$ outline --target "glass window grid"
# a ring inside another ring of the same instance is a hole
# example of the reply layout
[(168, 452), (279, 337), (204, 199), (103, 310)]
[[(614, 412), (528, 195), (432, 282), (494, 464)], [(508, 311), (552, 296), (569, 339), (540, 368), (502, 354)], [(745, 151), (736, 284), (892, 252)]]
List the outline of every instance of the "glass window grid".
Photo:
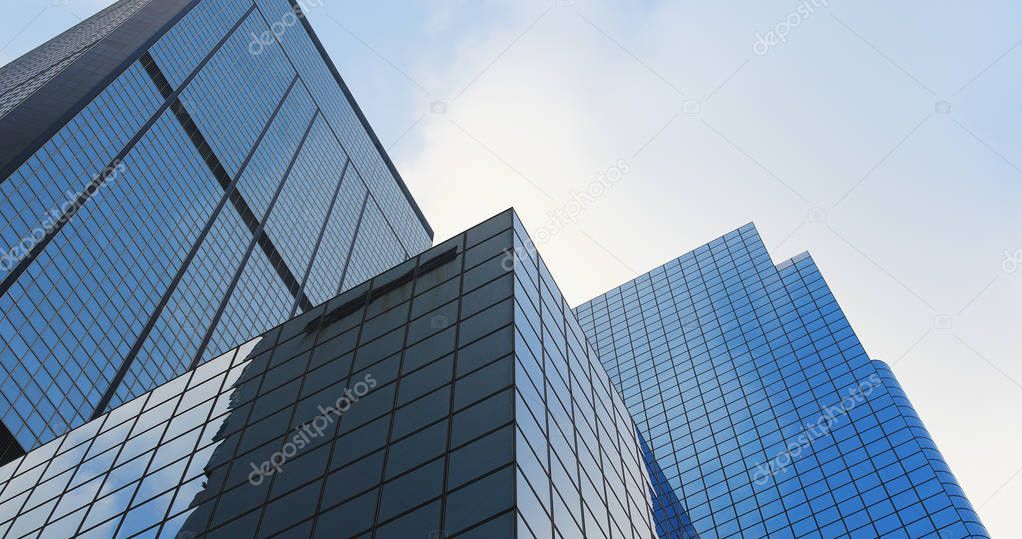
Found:
[(291, 92), (286, 98), (284, 109), (277, 120), (269, 127), (263, 140), (256, 149), (247, 167), (241, 173), (237, 182), (237, 188), (248, 203), (254, 214), (265, 220), (273, 196), (294, 157), (300, 149), (303, 136), (317, 110), (304, 84), (299, 80)]
[(113, 5), (95, 14), (74, 27), (0, 68), (0, 116), (5, 116), (27, 97), (35, 92), (91, 48), (95, 44), (118, 28), (121, 24), (147, 5), (150, 0), (131, 0)]
[(209, 54), (220, 40), (247, 13), (253, 8), (252, 0), (226, 0), (219, 2), (198, 2), (179, 22), (174, 25), (148, 50), (161, 67), (171, 87), (179, 87), (199, 64), (201, 60)]
[[(156, 298), (138, 290), (163, 290), (180, 262), (219, 195), (211, 176), (176, 122), (166, 112), (124, 161), (123, 187), (114, 182), (70, 220), (8, 294), (25, 306), (44, 307), (63, 296), (49, 291), (53, 280), (62, 280), (72, 289), (79, 278), (93, 285), (64, 298), (64, 303), (29, 315), (39, 336), (22, 354), (15, 352), (42, 393), (26, 393), (32, 411), (20, 436), (22, 440), (36, 432), (60, 433), (69, 424), (82, 421), (104, 387), (95, 382), (112, 379), (118, 365), (115, 361), (126, 353), (138, 331), (137, 322), (154, 305)], [(93, 339), (83, 339), (59, 314), (95, 309), (102, 309), (84, 328)], [(131, 187), (132, 169), (145, 170), (137, 162), (158, 162), (170, 158), (175, 164), (162, 166), (163, 174), (146, 174), (146, 183)], [(148, 218), (152, 215), (178, 215), (177, 220), (155, 221)], [(176, 173), (182, 171), (197, 181), (179, 182)], [(74, 259), (63, 263), (56, 257), (71, 252), (77, 253)], [(34, 303), (27, 298), (45, 296), (47, 301)], [(192, 200), (191, 206), (179, 207), (178, 200)], [(81, 365), (77, 358), (92, 358), (92, 363)], [(52, 396), (65, 396), (73, 386), (71, 396), (52, 401)], [(62, 384), (58, 376), (61, 370), (66, 374)], [(85, 400), (74, 396), (83, 394), (91, 397)], [(28, 337), (34, 332), (22, 331)]]
[[(377, 314), (377, 319), (384, 317), (386, 313), (378, 315)], [(368, 320), (365, 322), (368, 323), (372, 321), (372, 319)], [(371, 344), (369, 343), (364, 343), (367, 344)]]
[[(1, 197), (0, 210), (9, 226), (3, 234), (5, 241), (12, 245), (35, 227), (46, 214), (67, 198), (66, 192), (76, 192), (107, 164), (99, 164), (111, 158), (117, 147), (131, 135), (140, 121), (137, 117), (147, 118), (156, 107), (156, 93), (145, 86), (146, 82), (140, 69), (129, 69), (68, 124), (62, 135), (51, 140), (0, 186)], [(30, 374), (39, 370), (40, 357), (29, 352), (29, 346), (36, 336), (42, 336), (47, 319), (58, 323), (57, 331), (73, 322), (73, 317), (57, 310), (49, 301), (36, 305), (37, 311), (28, 310), (33, 303), (25, 298), (15, 300), (25, 292), (12, 289), (0, 302), (4, 315), (0, 324), (4, 353), (26, 358), (23, 363), (7, 368), (8, 382), (0, 388), (4, 397), (2, 414), (5, 422), (13, 432), (23, 432), (31, 420), (40, 435), (45, 436), (46, 426), (39, 426), (43, 418), (29, 409), (27, 398), (39, 403), (43, 392)], [(34, 280), (47, 289), (58, 285), (62, 293), (73, 294), (81, 293), (63, 282), (59, 272), (37, 273), (24, 282), (30, 289)], [(60, 372), (52, 373), (49, 364), (41, 385), (58, 381), (66, 392), (85, 400), (72, 385), (73, 379), (64, 377)], [(66, 255), (53, 245), (49, 256), (66, 261)], [(46, 400), (42, 413), (48, 417), (57, 408)], [(122, 116), (109, 113), (109, 109), (125, 111)], [(31, 434), (22, 434), (22, 444), (31, 439)], [(52, 332), (46, 332), (47, 340), (54, 340)], [(78, 135), (86, 129), (90, 136)], [(63, 415), (75, 415), (62, 409)]]
[[(832, 431), (834, 444), (825, 438), (815, 442), (810, 455), (800, 455), (786, 474), (773, 478), (774, 483), (755, 493), (750, 487), (751, 466), (783, 451), (783, 444), (801, 431), (801, 422), (840, 400), (836, 394), (875, 372), (808, 255), (774, 268), (753, 228), (749, 225), (576, 309), (635, 417), (693, 520), (699, 533), (756, 535), (768, 531), (773, 535), (820, 528), (825, 536), (851, 531), (877, 533), (890, 527), (892, 507), (863, 519), (848, 496), (836, 507), (827, 484), (819, 470), (862, 469), (864, 479), (856, 481), (854, 489), (883, 491), (878, 478), (863, 484), (881, 468), (888, 477), (926, 468), (925, 458), (906, 466), (876, 464), (892, 461), (890, 445), (903, 448), (900, 458), (912, 451), (908, 444), (896, 442), (900, 419), (889, 412), (891, 405), (884, 388), (856, 407)], [(757, 441), (753, 418), (767, 415), (774, 427)], [(757, 398), (741, 398), (737, 388), (759, 385), (770, 392)], [(887, 491), (873, 505), (883, 508), (890, 496), (912, 501), (905, 487), (897, 493)], [(930, 532), (938, 529), (962, 531), (966, 525), (932, 522)], [(711, 344), (715, 335), (726, 335), (727, 348)], [(811, 276), (797, 281), (790, 268), (799, 268)], [(738, 419), (726, 429), (716, 428), (723, 418)], [(690, 365), (679, 371), (679, 357)], [(650, 336), (647, 326), (664, 333)], [(743, 508), (736, 520), (732, 506)], [(831, 388), (829, 401), (821, 386)], [(721, 432), (708, 439), (712, 428)], [(886, 436), (892, 444), (877, 443)], [(638, 344), (646, 353), (632, 349)]]
[[(238, 284), (234, 289), (212, 334), (201, 359), (205, 361), (240, 341), (251, 327), (265, 327), (280, 323), (292, 312), (296, 302), (290, 290), (286, 288), (262, 252), (255, 248), (254, 237), (247, 248), (252, 252), (240, 273)], [(304, 127), (287, 133), (294, 141), (294, 152), (287, 161), (279, 157), (279, 149), (274, 146), (274, 138), (267, 141), (263, 155), (276, 163), (281, 179), (276, 186), (267, 185), (261, 190), (279, 193), (291, 183), (296, 187), (301, 178), (292, 178), (293, 167), (302, 157), (310, 133), (321, 117), (301, 84), (294, 95), (295, 102), (304, 109), (300, 112)], [(274, 213), (278, 196), (268, 199), (263, 221), (267, 223)], [(256, 169), (249, 177), (268, 178)]]
[[(88, 306), (88, 292), (79, 301), (86, 305), (76, 311), (49, 304), (52, 298), (81, 296), (99, 275), (87, 274), (85, 283), (69, 283), (65, 276), (45, 268), (32, 278), (23, 277), (22, 287), (32, 284), (53, 290), (34, 297), (42, 313), (23, 313), (24, 298), (17, 301), (9, 294), (0, 300), (4, 314), (0, 334), (3, 346), (27, 363), (8, 372), (8, 382), (0, 386), (0, 416), (26, 447), (32, 447), (84, 421), (106, 387), (78, 387), (78, 381), (110, 379), (116, 369), (130, 335), (147, 316), (146, 305), (129, 305), (136, 317), (131, 326), (93, 335), (90, 328), (108, 327), (97, 322), (103, 313)], [(264, 54), (250, 55), (247, 29), (259, 33), (266, 28), (265, 19), (251, 2), (200, 2), (149, 49), (172, 86), (183, 86), (181, 99), (225, 166), (233, 172), (251, 144), (240, 139), (254, 136), (294, 70), (279, 46), (270, 44)], [(0, 209), (9, 225), (0, 235), (12, 246), (52, 207), (59, 207), (67, 192), (78, 191), (100, 171), (164, 102), (141, 66), (134, 63), (0, 186), (5, 193)], [(98, 357), (111, 358), (106, 366), (84, 361), (79, 377), (66, 373), (76, 359), (68, 359), (66, 369), (28, 351), (31, 340), (46, 348), (60, 341), (44, 326), (58, 322), (80, 338), (80, 346), (95, 350)], [(414, 222), (415, 230), (391, 227), (388, 217), (372, 215), (367, 223), (382, 229), (378, 232), (365, 229), (358, 235), (367, 241), (388, 242), (391, 250), (373, 266), (360, 268), (364, 278), (408, 256), (393, 231), (399, 229), (414, 252), (430, 244), (420, 223)], [(182, 371), (169, 363), (143, 362), (132, 365), (113, 401), (118, 403)], [(339, 250), (323, 249), (318, 252), (330, 272), (310, 271), (307, 287), (322, 299), (330, 295), (340, 263), (328, 263), (350, 249), (342, 246)], [(209, 101), (231, 99), (245, 92), (226, 91), (231, 85), (266, 88), (228, 115), (224, 106), (208, 108)], [(76, 241), (72, 251), (59, 252), (56, 243), (47, 247), (51, 267), (69, 267), (82, 248)], [(183, 337), (157, 333), (151, 337), (164, 351), (183, 345), (172, 341)], [(58, 389), (74, 406), (46, 400), (47, 385)], [(387, 212), (411, 211), (405, 199), (388, 200)], [(125, 290), (145, 286), (145, 280), (128, 275), (122, 285)], [(333, 82), (316, 93), (318, 100), (341, 89)], [(383, 196), (396, 187), (392, 176), (389, 183), (373, 183)], [(305, 66), (305, 73), (327, 70), (322, 58), (315, 59), (321, 66)], [(112, 301), (134, 303), (135, 297), (116, 293)], [(222, 45), (217, 45), (242, 17), (246, 19)], [(260, 68), (238, 68), (238, 63), (257, 64)], [(263, 317), (263, 321), (279, 322), (283, 317)], [(233, 345), (241, 339), (225, 342), (219, 350)], [(159, 285), (152, 287), (156, 298), (162, 292)], [(43, 379), (33, 379), (33, 373), (46, 373)], [(21, 287), (10, 292), (23, 294)]]
[[(156, 409), (158, 400), (164, 405), (187, 401), (191, 391), (195, 390), (201, 384), (193, 384), (186, 392), (175, 397), (155, 391), (138, 398), (123, 407), (81, 427), (43, 447), (57, 451), (57, 456), (66, 458), (66, 471), (86, 469), (90, 462), (95, 462), (118, 451), (118, 443), (109, 444), (109, 448), (97, 449), (96, 443), (103, 443), (103, 433), (122, 432), (115, 440), (123, 440), (138, 421), (145, 419), (144, 411)], [(27, 457), (6, 465), (6, 469), (18, 469), (15, 479), (23, 474), (32, 474), (41, 475), (45, 469), (46, 477), (53, 477), (67, 473), (62, 469), (49, 469), (57, 460), (36, 464), (32, 469)], [(167, 385), (172, 387), (175, 382), (186, 381), (190, 378), (197, 380), (209, 371), (194, 370)], [(234, 355), (234, 352), (216, 360), (213, 365), (226, 372)], [(13, 481), (8, 481), (4, 486), (3, 499), (12, 496)], [(95, 479), (79, 479), (69, 482), (69, 487), (74, 488)], [(193, 403), (191, 410), (202, 407), (204, 403)], [(53, 498), (47, 504), (54, 505), (57, 498)], [(98, 434), (85, 438), (89, 434), (98, 430)], [(75, 435), (82, 430), (86, 435)], [(240, 370), (234, 369), (235, 376)], [(158, 426), (148, 432), (161, 428)], [(85, 462), (79, 463), (84, 456)], [(216, 399), (215, 396), (205, 402)], [(223, 380), (229, 379), (224, 375)], [(9, 522), (0, 527), (9, 525)]]
[(344, 277), (344, 289), (370, 278), (375, 267), (387, 267), (402, 260), (403, 254), (393, 241), (394, 235), (388, 228), (384, 217), (371, 195), (365, 206), (346, 273)]
[(257, 14), (249, 13), (240, 25), (213, 55), (192, 80), (181, 90), (180, 99), (229, 176), (236, 177), (242, 162), (257, 139), (268, 119), (287, 90), (295, 74), (278, 48), (268, 47), (263, 54), (255, 55), (248, 50), (252, 35), (266, 30)]
[(206, 361), (242, 338), (243, 333), (253, 327), (271, 326), (286, 317), (294, 304), (294, 297), (281, 281), (269, 260), (256, 249), (252, 253), (243, 269), (237, 285), (226, 305), (224, 313), (212, 334), (201, 362)]
[[(365, 373), (378, 372), (380, 384), (362, 403), (378, 393), (387, 398), (377, 412), (345, 415), (337, 423), (325, 469), (330, 475), (351, 469), (383, 448), (398, 469), (379, 476), (360, 490), (321, 505), (317, 514), (323, 519), (363, 497), (388, 504), (387, 486), (435, 467), (449, 477), (442, 492), (406, 503), (375, 520), (380, 530), (407, 529), (443, 517), (449, 534), (510, 534), (513, 524), (513, 477), (520, 474), (510, 452), (466, 473), (451, 457), (499, 438), (510, 444), (513, 431), (523, 440), (522, 426), (514, 427), (513, 405), (514, 364), (521, 364), (511, 339), (518, 317), (504, 305), (518, 304), (522, 270), (509, 271), (499, 243), (473, 242), (471, 234), (459, 237), (393, 269), (249, 343), (244, 349), (203, 365), (0, 470), (0, 478), (10, 473), (16, 480), (0, 483), (0, 506), (20, 488), (9, 485), (34, 482), (30, 471), (50, 466), (48, 474), (63, 479), (57, 468), (74, 466), (88, 453), (88, 461), (77, 468), (108, 469), (114, 461), (123, 473), (100, 477), (107, 485), (88, 511), (60, 508), (60, 525), (81, 520), (84, 535), (143, 533), (155, 536), (162, 525), (166, 534), (186, 521), (187, 501), (197, 493), (200, 480), (213, 485), (213, 492), (242, 492), (247, 464), (267, 448), (279, 448), (284, 434), (303, 422), (297, 412), (308, 399), (331, 393), (330, 384), (312, 382), (317, 372), (335, 368), (349, 383)], [(653, 531), (633, 426), (610, 388), (610, 382), (581, 350), (569, 349), (569, 344), (582, 345), (567, 318), (568, 308), (558, 294), (557, 299), (538, 297), (544, 310), (555, 304), (562, 319), (557, 328), (543, 327), (547, 340), (556, 335), (563, 350), (541, 352), (556, 380), (544, 380), (544, 387), (568, 389), (568, 394), (548, 394), (549, 401), (562, 419), (583, 400), (597, 418), (580, 418), (583, 428), (552, 426), (558, 446), (593, 454), (577, 462), (560, 452), (549, 457), (556, 483), (549, 491), (554, 523), (565, 529), (586, 525), (568, 516), (567, 506), (577, 506), (595, 480), (603, 499), (615, 508), (591, 507), (587, 525), (605, 528), (602, 533), (646, 536)], [(318, 477), (288, 480), (286, 473), (272, 479), (259, 503), (217, 523), (225, 533), (241, 530), (306, 533), (313, 528), (312, 515), (287, 519), (277, 510), (327, 486), (322, 470)], [(304, 336), (312, 327), (308, 324), (360, 294), (406, 273), (431, 255), (453, 247), (458, 251), (445, 265), (352, 311), (332, 329), (318, 328), (314, 340)], [(445, 447), (437, 456), (410, 460), (397, 450), (440, 429), (451, 429)], [(375, 447), (365, 446), (351, 458), (335, 460), (338, 436), (352, 445), (372, 438), (367, 430), (384, 421), (391, 425)], [(430, 406), (436, 395), (443, 399), (438, 414), (405, 429), (400, 414)], [(292, 462), (318, 462), (326, 457), (327, 444), (318, 442), (292, 458)], [(60, 498), (46, 499), (46, 487), (38, 488), (31, 510), (51, 514)], [(460, 510), (466, 500), (492, 501), (495, 487), (509, 497), (480, 505), (479, 511)], [(646, 528), (633, 529), (627, 512), (646, 511)], [(229, 451), (216, 468), (202, 467), (214, 449)], [(432, 380), (405, 400), (402, 384), (413, 386)], [(153, 490), (150, 486), (177, 477), (181, 485)], [(271, 426), (266, 436), (247, 437), (262, 425)], [(180, 447), (194, 448), (195, 457), (179, 458)], [(427, 344), (449, 334), (446, 347)], [(36, 521), (24, 515), (17, 520), (23, 528)], [(590, 479), (593, 470), (606, 470), (607, 477)], [(199, 506), (225, 497), (201, 498)], [(147, 517), (150, 508), (160, 508), (158, 517)], [(92, 486), (80, 478), (73, 488)], [(108, 503), (124, 509), (100, 511)], [(75, 447), (57, 452), (57, 443)], [(462, 255), (460, 245), (465, 242), (472, 246)], [(544, 283), (545, 295), (557, 289)], [(503, 244), (511, 245), (511, 236), (504, 234)], [(279, 406), (263, 406), (279, 397)], [(575, 385), (584, 378), (585, 392)], [(562, 479), (575, 487), (564, 490)], [(231, 421), (240, 413), (245, 421)]]
[(129, 399), (165, 382), (175, 373), (184, 372), (188, 367), (213, 316), (209, 306), (223, 297), (231, 277), (241, 262), (243, 254), (251, 239), (251, 235), (236, 212), (228, 209), (219, 213), (208, 238), (204, 241), (177, 288), (165, 307), (151, 333), (131, 365), (110, 406), (114, 408)]
[(356, 230), (356, 223), (366, 191), (364, 186), (349, 170), (347, 162), (338, 187), (339, 191), (327, 216), (317, 250), (313, 258), (305, 284), (305, 292), (313, 304), (322, 303), (340, 291), (345, 264), (349, 257)]
[[(281, 45), (296, 69), (307, 83), (317, 103), (349, 155), (354, 167), (365, 181), (370, 193), (371, 200), (380, 207), (387, 219), (386, 225), (402, 244), (405, 252), (416, 253), (428, 248), (431, 242), (397, 184), (380, 151), (374, 143), (358, 117), (359, 113), (355, 111), (344, 96), (345, 89), (339, 88), (329, 69), (316, 52), (311, 36), (306, 32), (301, 24), (297, 24), (279, 37)], [(292, 13), (293, 7), (287, 0), (256, 0), (256, 4), (268, 26), (273, 21), (278, 21)]]
[(272, 238), (287, 264), (298, 277), (303, 276), (312, 257), (319, 231), (326, 220), (330, 203), (341, 179), (345, 164), (340, 146), (332, 136), (322, 116), (318, 116), (314, 126), (303, 144), (297, 160), (292, 168), (281, 192), (266, 220), (266, 233)]
[[(209, 305), (215, 305), (222, 298), (247, 246), (251, 243), (251, 236), (237, 212), (225, 205), (216, 216), (210, 235), (203, 240), (194, 259), (185, 271), (181, 281), (129, 369), (111, 401), (108, 409), (165, 381), (171, 376), (184, 371), (190, 364), (214, 314)], [(271, 147), (277, 152), (286, 149), (281, 134), (291, 132), (294, 139), (300, 137), (301, 124), (306, 126), (308, 121), (301, 118), (302, 110), (308, 115), (313, 114), (311, 102), (299, 82), (295, 81), (290, 92), (283, 97), (278, 110), (270, 120), (271, 124), (257, 147), (252, 149), (239, 174), (244, 178), (249, 164), (259, 168), (266, 152), (259, 150)], [(225, 233), (224, 226), (229, 226), (230, 239), (226, 241), (219, 239)]]
[(580, 338), (581, 330), (519, 221), (514, 218), (514, 244), (516, 316), (517, 395), (519, 431), (519, 492), (520, 530), (537, 537), (551, 536), (554, 531), (566, 537), (653, 536), (650, 502), (645, 484), (649, 481), (639, 460), (634, 428), (606, 377), (600, 375), (602, 368), (592, 364), (586, 341)]

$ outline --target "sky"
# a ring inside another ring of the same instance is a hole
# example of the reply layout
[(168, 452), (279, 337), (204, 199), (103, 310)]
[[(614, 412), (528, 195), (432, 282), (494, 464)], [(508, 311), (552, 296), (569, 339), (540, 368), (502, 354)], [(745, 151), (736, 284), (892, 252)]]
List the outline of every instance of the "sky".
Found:
[[(305, 0), (309, 19), (436, 232), (439, 241), (513, 205), (519, 212), (572, 306), (578, 304), (751, 221), (756, 224), (775, 262), (809, 250), (870, 355), (889, 363), (993, 536), (1017, 536), (1022, 487), (1022, 268), (1022, 40), (1022, 5), (1013, 2), (827, 1), (479, 0)], [(0, 63), (6, 63), (111, 2), (103, 0), (11, 0), (0, 23)]]

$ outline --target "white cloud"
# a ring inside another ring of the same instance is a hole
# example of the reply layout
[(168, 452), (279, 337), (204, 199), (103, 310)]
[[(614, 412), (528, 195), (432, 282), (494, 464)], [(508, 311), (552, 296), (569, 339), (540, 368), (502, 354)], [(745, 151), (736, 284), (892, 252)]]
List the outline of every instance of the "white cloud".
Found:
[[(974, 503), (993, 493), (1011, 471), (1004, 468), (1022, 446), (1020, 428), (999, 430), (984, 419), (992, 408), (1019, 408), (1022, 394), (1003, 374), (1022, 380), (1022, 370), (1013, 359), (1022, 341), (1004, 330), (1017, 320), (1022, 275), (1000, 275), (1002, 250), (1022, 247), (1017, 206), (1022, 190), (1019, 173), (990, 149), (1022, 164), (1009, 119), (998, 115), (996, 103), (1018, 99), (984, 84), (1019, 66), (1012, 56), (969, 89), (977, 95), (955, 97), (953, 116), (935, 114), (935, 103), (991, 62), (990, 39), (941, 63), (918, 56), (926, 27), (956, 19), (953, 10), (928, 14), (900, 30), (912, 39), (901, 38), (869, 7), (833, 5), (821, 9), (794, 31), (787, 42), (761, 57), (751, 54), (754, 35), (781, 21), (794, 6), (784, 2), (757, 2), (740, 6), (659, 2), (642, 4), (579, 0), (574, 8), (553, 8), (502, 56), (498, 55), (550, 4), (524, 1), (498, 24), (471, 27), (452, 59), (422, 61), (415, 71), (437, 95), (455, 96), (469, 79), (486, 70), (444, 115), (429, 116), (394, 156), (442, 239), (513, 204), (530, 228), (538, 228), (580, 188), (622, 156), (634, 165), (628, 176), (540, 250), (573, 305), (630, 278), (659, 264), (754, 219), (776, 261), (810, 249), (870, 354), (892, 362), (911, 350), (894, 368)], [(932, 334), (912, 349), (939, 313), (956, 313), (998, 274), (998, 281), (955, 319), (955, 332), (1003, 372)], [(691, 100), (701, 101), (701, 114), (679, 114), (636, 158), (633, 154)], [(993, 531), (1010, 526), (993, 502), (981, 514)], [(826, 208), (826, 222), (806, 223), (813, 207)], [(972, 28), (956, 32), (982, 31), (984, 17), (970, 13)], [(939, 70), (942, 63), (967, 62), (969, 69), (956, 64), (953, 77)], [(527, 177), (553, 196), (549, 199), (521, 177)], [(962, 130), (971, 124), (982, 142)], [(958, 443), (983, 435), (984, 443)]]

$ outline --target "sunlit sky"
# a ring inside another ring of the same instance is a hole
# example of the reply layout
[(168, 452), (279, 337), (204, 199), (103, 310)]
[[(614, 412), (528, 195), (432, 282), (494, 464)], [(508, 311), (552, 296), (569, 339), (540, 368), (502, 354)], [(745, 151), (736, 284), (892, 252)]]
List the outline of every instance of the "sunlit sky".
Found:
[[(539, 248), (573, 306), (752, 220), (777, 261), (810, 250), (870, 355), (889, 362), (993, 536), (1018, 536), (1022, 491), (1022, 306), (1022, 91), (1022, 5), (1010, 2), (753, 1), (703, 2), (569, 0), (309, 1), (309, 18), (441, 240), (513, 205), (533, 231), (555, 219), (557, 231)], [(111, 2), (100, 0), (11, 0), (0, 23), (0, 63), (6, 63)], [(563, 219), (576, 193), (616, 170), (623, 175), (572, 219)], [(784, 20), (791, 22), (782, 43), (767, 34)]]

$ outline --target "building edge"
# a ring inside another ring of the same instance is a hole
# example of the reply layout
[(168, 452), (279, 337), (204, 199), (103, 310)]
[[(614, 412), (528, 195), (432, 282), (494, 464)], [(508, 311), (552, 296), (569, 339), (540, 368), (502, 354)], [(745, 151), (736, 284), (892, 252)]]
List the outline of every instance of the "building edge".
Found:
[(315, 47), (366, 131), (385, 164), (425, 230), (431, 242), (435, 239), (433, 230), (425, 216), (390, 157), (388, 153), (346, 84), (316, 33), (309, 22), (297, 0), (287, 0), (296, 13), (302, 13), (297, 17), (310, 37)]
[(93, 100), (114, 80), (135, 62), (175, 24), (181, 20), (201, 0), (162, 0), (150, 3), (132, 15), (26, 98), (0, 120), (0, 182), (4, 181)]
[[(161, 0), (147, 5), (131, 16), (50, 79), (7, 114), (0, 118), (0, 183), (8, 177), (73, 118), (104, 89), (189, 12), (201, 0)], [(298, 18), (369, 137), (431, 241), (435, 240), (434, 231), (386, 151), (304, 14), (296, 0), (287, 1), (297, 13), (303, 13)], [(24, 54), (11, 62), (17, 62)]]
[(934, 472), (951, 501), (959, 517), (969, 530), (970, 536), (981, 537), (989, 537), (989, 533), (983, 524), (977, 512), (964, 492), (922, 420), (918, 414), (890, 366), (882, 360), (871, 359), (870, 363), (876, 370), (885, 387), (905, 421), (914, 439), (921, 448)]

